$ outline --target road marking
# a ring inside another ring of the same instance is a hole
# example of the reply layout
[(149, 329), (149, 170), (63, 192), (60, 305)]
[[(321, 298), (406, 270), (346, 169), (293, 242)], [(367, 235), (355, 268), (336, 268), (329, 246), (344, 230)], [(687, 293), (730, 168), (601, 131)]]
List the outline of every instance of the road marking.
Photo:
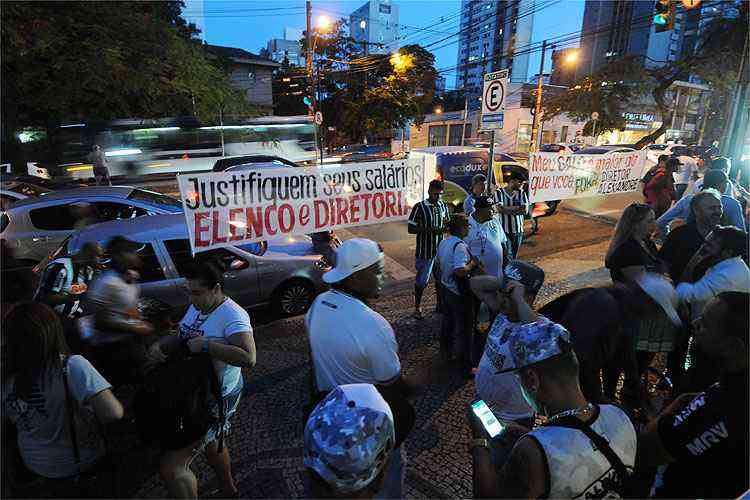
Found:
[[(404, 281), (412, 279), (416, 276), (415, 272), (407, 268), (388, 255), (384, 253), (384, 259), (385, 273), (396, 281)], [(339, 237), (343, 240), (350, 239), (356, 237), (355, 234), (345, 229), (337, 229), (336, 232)]]

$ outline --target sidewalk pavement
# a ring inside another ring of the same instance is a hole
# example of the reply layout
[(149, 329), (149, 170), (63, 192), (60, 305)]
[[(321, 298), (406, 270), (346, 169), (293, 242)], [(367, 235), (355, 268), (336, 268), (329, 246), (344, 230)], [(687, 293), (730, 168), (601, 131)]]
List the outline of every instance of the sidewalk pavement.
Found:
[[(308, 400), (310, 377), (309, 352), (301, 317), (277, 321), (255, 331), (258, 365), (246, 377), (246, 390), (232, 424), (232, 431), (227, 441), (232, 458), (234, 475), (242, 498), (296, 498), (304, 495), (304, 473), (301, 456), (303, 428), (303, 409)], [(411, 498), (468, 498), (472, 492), (471, 466), (467, 446), (470, 436), (465, 420), (466, 404), (474, 397), (474, 383), (463, 379), (458, 371), (440, 364), (438, 355), (439, 315), (431, 312), (422, 322), (410, 317), (413, 306), (412, 285), (410, 281), (391, 287), (373, 305), (390, 322), (397, 334), (404, 376), (425, 378), (424, 389), (412, 400), (417, 412), (417, 423), (405, 444), (408, 456), (405, 496)], [(606, 242), (555, 254), (535, 261), (547, 271), (547, 283), (540, 292), (537, 307), (568, 291), (585, 286), (600, 285), (609, 282), (608, 273), (601, 266)], [(167, 493), (155, 470), (141, 481), (134, 478), (132, 495), (139, 498), (164, 498)], [(205, 497), (217, 491), (214, 475), (202, 457), (198, 457), (193, 467), (199, 477), (199, 495)], [(424, 311), (432, 311), (436, 302), (431, 287), (425, 297)]]

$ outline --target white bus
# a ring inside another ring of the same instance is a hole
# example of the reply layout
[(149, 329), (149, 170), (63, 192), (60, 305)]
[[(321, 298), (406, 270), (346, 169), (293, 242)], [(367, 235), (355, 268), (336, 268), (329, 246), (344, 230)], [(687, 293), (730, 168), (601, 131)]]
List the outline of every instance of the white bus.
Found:
[[(309, 116), (276, 117), (271, 116), (243, 120), (240, 124), (222, 125), (202, 125), (192, 118), (174, 119), (133, 119), (115, 120), (101, 124), (83, 123), (62, 125), (55, 135), (54, 155), (47, 152), (41, 156), (56, 158), (52, 165), (44, 158), (37, 158), (53, 175), (80, 178), (94, 177), (90, 154), (96, 143), (102, 147), (108, 160), (110, 176), (168, 174), (195, 171), (210, 171), (217, 159), (245, 155), (261, 155), (276, 156), (298, 163), (314, 162), (317, 157), (314, 124)], [(42, 132), (33, 133), (25, 132), (19, 135), (32, 156), (50, 147)]]

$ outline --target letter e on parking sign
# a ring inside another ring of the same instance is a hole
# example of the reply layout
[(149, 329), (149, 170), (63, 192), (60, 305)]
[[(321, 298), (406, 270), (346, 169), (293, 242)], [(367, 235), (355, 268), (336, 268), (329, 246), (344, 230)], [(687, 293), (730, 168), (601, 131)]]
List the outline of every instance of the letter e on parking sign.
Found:
[(508, 69), (496, 72), (484, 74), (484, 81), (482, 97), (482, 129), (502, 129), (503, 127), (505, 104), (505, 99), (507, 91), (508, 79)]

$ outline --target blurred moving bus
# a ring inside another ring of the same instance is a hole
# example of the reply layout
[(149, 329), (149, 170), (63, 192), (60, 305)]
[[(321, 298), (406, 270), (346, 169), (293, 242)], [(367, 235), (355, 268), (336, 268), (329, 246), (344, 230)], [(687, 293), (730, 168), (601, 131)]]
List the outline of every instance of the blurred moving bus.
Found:
[(107, 157), (110, 176), (162, 174), (171, 174), (194, 171), (210, 171), (217, 160), (223, 157), (245, 155), (266, 155), (277, 156), (293, 162), (302, 163), (314, 161), (316, 157), (314, 124), (309, 116), (276, 117), (271, 116), (244, 120), (238, 124), (205, 126), (194, 118), (128, 119), (99, 122), (68, 124), (60, 126), (49, 141), (44, 131), (22, 131), (19, 136), (28, 158), (46, 167), (53, 177), (93, 178), (93, 168), (90, 155), (95, 144), (103, 148)]

